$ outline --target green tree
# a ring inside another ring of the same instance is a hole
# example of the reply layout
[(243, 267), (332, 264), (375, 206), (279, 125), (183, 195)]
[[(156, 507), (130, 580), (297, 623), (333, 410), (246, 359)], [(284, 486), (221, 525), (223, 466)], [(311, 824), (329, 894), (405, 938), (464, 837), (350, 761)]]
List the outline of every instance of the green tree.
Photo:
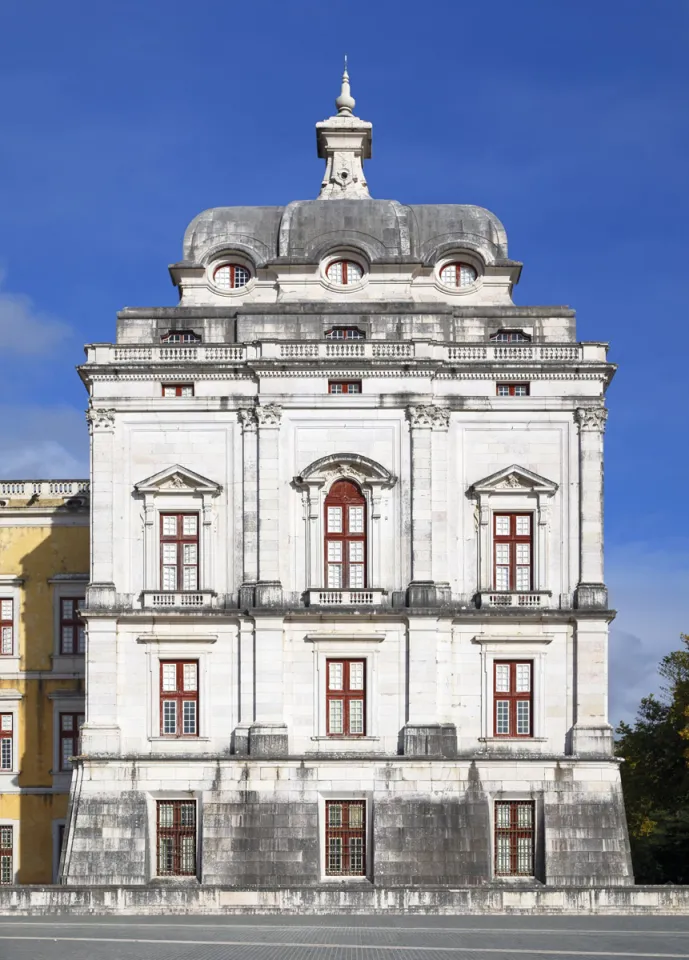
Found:
[(621, 771), (636, 881), (640, 883), (689, 883), (689, 635), (681, 635), (683, 648), (666, 655), (661, 661), (659, 672), (665, 682), (659, 697), (651, 695), (642, 700), (634, 724), (621, 723), (617, 729), (617, 753), (624, 761)]

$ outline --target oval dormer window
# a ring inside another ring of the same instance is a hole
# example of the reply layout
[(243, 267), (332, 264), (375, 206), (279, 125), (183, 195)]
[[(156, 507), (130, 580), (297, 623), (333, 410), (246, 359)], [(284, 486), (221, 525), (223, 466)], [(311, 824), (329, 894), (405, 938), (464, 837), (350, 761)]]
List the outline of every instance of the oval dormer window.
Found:
[(326, 272), (326, 276), (331, 283), (342, 286), (355, 284), (361, 281), (363, 277), (363, 270), (361, 266), (355, 262), (350, 260), (336, 260), (328, 265)]
[(216, 286), (223, 290), (230, 290), (239, 289), (246, 286), (251, 278), (250, 271), (245, 267), (239, 264), (224, 264), (216, 269), (213, 275), (213, 281)]
[(469, 286), (475, 282), (477, 278), (477, 272), (475, 268), (469, 264), (460, 262), (455, 262), (444, 265), (440, 271), (440, 280), (446, 287), (459, 288)]

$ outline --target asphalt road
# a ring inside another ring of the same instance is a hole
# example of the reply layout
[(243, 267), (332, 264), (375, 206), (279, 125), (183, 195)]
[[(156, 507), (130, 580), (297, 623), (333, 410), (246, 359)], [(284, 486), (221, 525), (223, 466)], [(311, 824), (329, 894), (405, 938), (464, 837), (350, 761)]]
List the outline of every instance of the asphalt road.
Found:
[(621, 958), (666, 958), (689, 960), (689, 917), (508, 917), (504, 916), (430, 917), (411, 915), (404, 917), (379, 916), (323, 917), (162, 917), (14, 918), (0, 917), (0, 960), (229, 960), (523, 960), (551, 960)]

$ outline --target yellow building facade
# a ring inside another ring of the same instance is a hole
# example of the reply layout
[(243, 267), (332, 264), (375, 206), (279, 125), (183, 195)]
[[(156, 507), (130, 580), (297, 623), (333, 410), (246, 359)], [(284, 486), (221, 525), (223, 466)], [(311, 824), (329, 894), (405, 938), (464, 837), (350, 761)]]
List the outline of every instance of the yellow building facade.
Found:
[(77, 611), (85, 593), (89, 568), (89, 503), (87, 480), (21, 481), (0, 481), (0, 883), (48, 883), (56, 881), (72, 772), (70, 757), (78, 752), (78, 731), (84, 715), (84, 666), (85, 634)]

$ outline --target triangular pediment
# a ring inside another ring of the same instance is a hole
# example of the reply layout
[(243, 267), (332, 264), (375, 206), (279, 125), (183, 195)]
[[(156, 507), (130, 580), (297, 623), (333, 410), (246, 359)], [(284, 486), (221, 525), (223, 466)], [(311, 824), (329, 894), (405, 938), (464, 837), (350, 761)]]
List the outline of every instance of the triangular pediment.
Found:
[(221, 486), (205, 477), (183, 466), (176, 464), (159, 472), (135, 485), (134, 489), (140, 493), (168, 493), (181, 492), (218, 494), (221, 490)]
[(518, 465), (511, 465), (473, 484), (470, 488), (470, 492), (475, 494), (520, 492), (552, 495), (558, 490), (558, 484), (536, 473)]

